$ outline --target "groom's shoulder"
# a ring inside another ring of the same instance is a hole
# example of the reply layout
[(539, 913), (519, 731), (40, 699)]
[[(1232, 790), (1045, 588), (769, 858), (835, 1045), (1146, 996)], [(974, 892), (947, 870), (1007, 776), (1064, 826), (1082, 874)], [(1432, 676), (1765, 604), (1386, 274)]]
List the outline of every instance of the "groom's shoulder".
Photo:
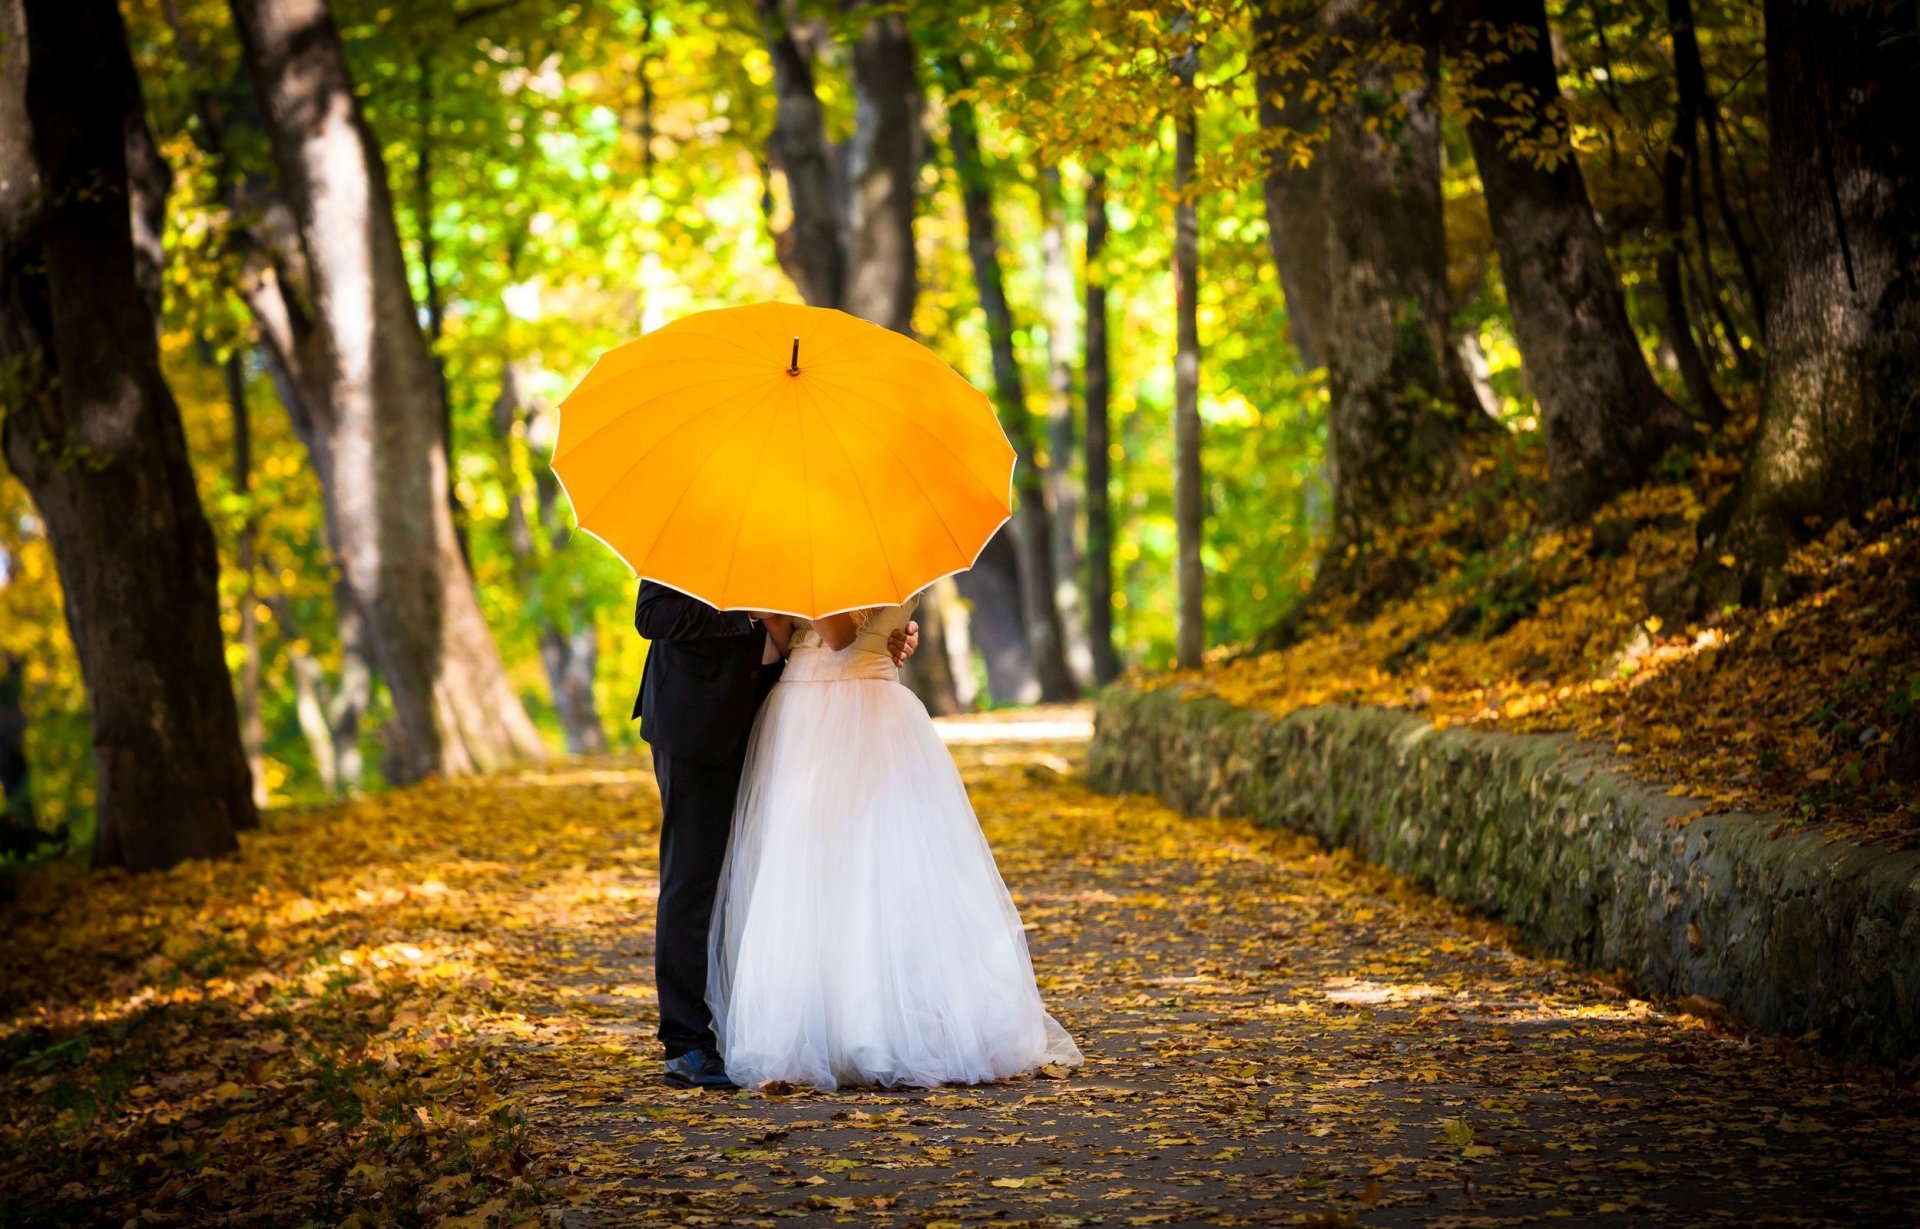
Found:
[(670, 601), (708, 610), (718, 610), (703, 600), (665, 584), (644, 578), (640, 584), (637, 600), (641, 602), (658, 601)]

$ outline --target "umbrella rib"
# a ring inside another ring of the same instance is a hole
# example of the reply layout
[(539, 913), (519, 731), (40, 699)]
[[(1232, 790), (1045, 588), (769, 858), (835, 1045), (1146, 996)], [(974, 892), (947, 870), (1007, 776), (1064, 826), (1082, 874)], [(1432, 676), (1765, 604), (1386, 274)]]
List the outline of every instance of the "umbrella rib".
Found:
[[(563, 451), (556, 447), (555, 459), (573, 453), (604, 431), (624, 420), (628, 416), (661, 399), (675, 396), (696, 388), (702, 388), (714, 384), (731, 382), (749, 378), (744, 376), (730, 376), (697, 382), (652, 394), (624, 408), (606, 422), (595, 428), (577, 440), (571, 441)], [(563, 416), (567, 408), (564, 401), (560, 408)]]
[(936, 517), (958, 553), (964, 558), (967, 554), (966, 549), (941, 510), (928, 491), (925, 484), (899, 454), (882, 438), (875, 434), (876, 444), (887, 452), (907, 475), (926, 498), (927, 505), (934, 509)]
[(760, 357), (764, 362), (768, 357), (758, 348), (747, 344), (734, 337), (692, 328), (680, 328), (673, 330), (676, 335), (696, 336), (730, 345)]
[[(740, 541), (747, 531), (743, 495), (742, 526), (736, 531), (720, 589), (720, 595), (723, 599), (730, 590), (732, 572), (736, 563)], [(768, 430), (762, 433), (759, 449), (744, 489), (750, 494), (756, 485), (759, 472), (762, 468), (773, 432)], [(771, 395), (763, 405), (774, 400)]]
[[(980, 481), (960, 456), (941, 435), (928, 429), (905, 411), (895, 408), (889, 403), (872, 395), (836, 382), (823, 380), (823, 382), (851, 396), (870, 402), (883, 409), (891, 412), (932, 439), (951, 455), (969, 475), (974, 477), (976, 482)], [(982, 488), (987, 490), (989, 495), (996, 500), (1002, 498), (981, 482)], [(1012, 484), (1010, 471), (1007, 500), (1011, 504)], [(899, 453), (893, 453), (897, 460)], [(1006, 442), (1002, 434), (1002, 443)]]
[(616, 487), (625, 481), (642, 462), (661, 446), (695, 422), (723, 408), (734, 398), (720, 400), (689, 416), (642, 451), (609, 483), (605, 489), (586, 510), (576, 509), (576, 523), (584, 523), (585, 519), (598, 509)]
[(809, 562), (807, 573), (809, 592), (807, 605), (809, 610), (817, 609), (817, 578), (812, 560), (813, 552), (812, 513), (811, 501), (806, 496), (809, 486), (808, 468), (805, 447), (804, 429), (805, 413), (796, 412), (794, 417), (801, 476), (802, 511), (806, 524), (805, 538)]
[(852, 342), (869, 339), (871, 330), (884, 334), (893, 332), (860, 318), (834, 309), (821, 310), (834, 310), (837, 314), (847, 316), (857, 324), (868, 327), (849, 329), (837, 339), (817, 348), (809, 349), (803, 347), (803, 356), (811, 354), (813, 362), (818, 363), (821, 355), (835, 352)]
[[(845, 377), (815, 374), (815, 380), (853, 395), (863, 397), (894, 414), (906, 417), (908, 421), (915, 421), (908, 412), (886, 399), (864, 391), (845, 381)], [(981, 394), (987, 413), (981, 419), (959, 419), (976, 434), (1006, 441), (1005, 428), (999, 422), (990, 402)], [(855, 377), (856, 382), (863, 378), (871, 382), (884, 384), (891, 383), (906, 385), (906, 381), (889, 382), (872, 377)], [(956, 374), (943, 365), (923, 364), (952, 376)]]
[[(660, 522), (661, 530), (657, 531), (642, 558), (638, 571), (644, 570), (664, 533), (665, 526), (671, 522), (676, 512), (696, 483), (699, 476), (720, 452), (728, 441), (723, 436), (692, 470), (691, 475)], [(757, 402), (741, 412), (734, 425), (765, 404), (765, 397), (761, 402)]]
[[(880, 531), (880, 522), (859, 470), (830, 417), (822, 413), (822, 419), (853, 476), (855, 485), (868, 512), (875, 539), (888, 569), (891, 590), (897, 594), (900, 588), (898, 578), (886, 540)], [(810, 388), (805, 393), (818, 410), (817, 398)]]
[[(742, 359), (710, 358), (682, 358), (650, 359), (643, 357), (627, 368), (594, 378), (599, 362), (585, 374), (567, 399), (598, 389), (639, 372), (672, 363), (687, 362), (730, 365), (759, 369), (762, 365)], [(644, 340), (650, 340), (655, 334), (649, 334)]]

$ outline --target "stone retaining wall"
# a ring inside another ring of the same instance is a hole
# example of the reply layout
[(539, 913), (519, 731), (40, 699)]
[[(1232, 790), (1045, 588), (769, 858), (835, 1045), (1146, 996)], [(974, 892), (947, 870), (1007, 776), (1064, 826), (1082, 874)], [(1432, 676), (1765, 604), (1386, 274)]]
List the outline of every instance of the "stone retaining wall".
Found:
[(1545, 951), (1598, 968), (1627, 970), (1650, 990), (1712, 998), (1761, 1028), (1791, 1035), (1818, 1030), (1823, 1044), (1844, 1053), (1895, 1063), (1920, 1055), (1920, 855), (1887, 852), (1799, 833), (1768, 839), (1778, 820), (1739, 814), (1708, 816), (1671, 829), (1663, 821), (1701, 805), (1642, 785), (1609, 766), (1609, 757), (1568, 737), (1438, 729), (1408, 712), (1322, 706), (1280, 717), (1189, 694), (1183, 686), (1146, 691), (1116, 685), (1099, 702), (1088, 775), (1099, 790), (1153, 793), (1190, 815), (1245, 814), (1269, 825), (1310, 833), (1518, 927)]

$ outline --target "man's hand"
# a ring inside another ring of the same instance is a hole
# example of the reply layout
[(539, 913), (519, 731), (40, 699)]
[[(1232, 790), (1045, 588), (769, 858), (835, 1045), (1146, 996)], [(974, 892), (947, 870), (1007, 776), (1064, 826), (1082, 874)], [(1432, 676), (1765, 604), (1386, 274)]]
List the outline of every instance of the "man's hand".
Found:
[(890, 636), (888, 642), (888, 651), (897, 667), (903, 667), (906, 662), (917, 650), (919, 642), (919, 626), (917, 622), (910, 622), (902, 629), (895, 630)]

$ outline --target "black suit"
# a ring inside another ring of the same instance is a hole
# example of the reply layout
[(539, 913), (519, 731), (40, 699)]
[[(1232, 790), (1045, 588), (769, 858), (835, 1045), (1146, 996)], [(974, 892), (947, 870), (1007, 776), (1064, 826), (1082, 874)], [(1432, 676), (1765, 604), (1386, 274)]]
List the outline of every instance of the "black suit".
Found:
[(709, 930), (715, 889), (725, 853), (742, 772), (747, 738), (760, 704), (780, 673), (780, 662), (762, 666), (767, 635), (742, 612), (723, 612), (666, 586), (644, 580), (638, 593), (635, 628), (651, 642), (634, 711), (650, 745), (663, 808), (655, 960), (661, 1019), (659, 1035), (669, 1057), (716, 1044), (705, 998)]

